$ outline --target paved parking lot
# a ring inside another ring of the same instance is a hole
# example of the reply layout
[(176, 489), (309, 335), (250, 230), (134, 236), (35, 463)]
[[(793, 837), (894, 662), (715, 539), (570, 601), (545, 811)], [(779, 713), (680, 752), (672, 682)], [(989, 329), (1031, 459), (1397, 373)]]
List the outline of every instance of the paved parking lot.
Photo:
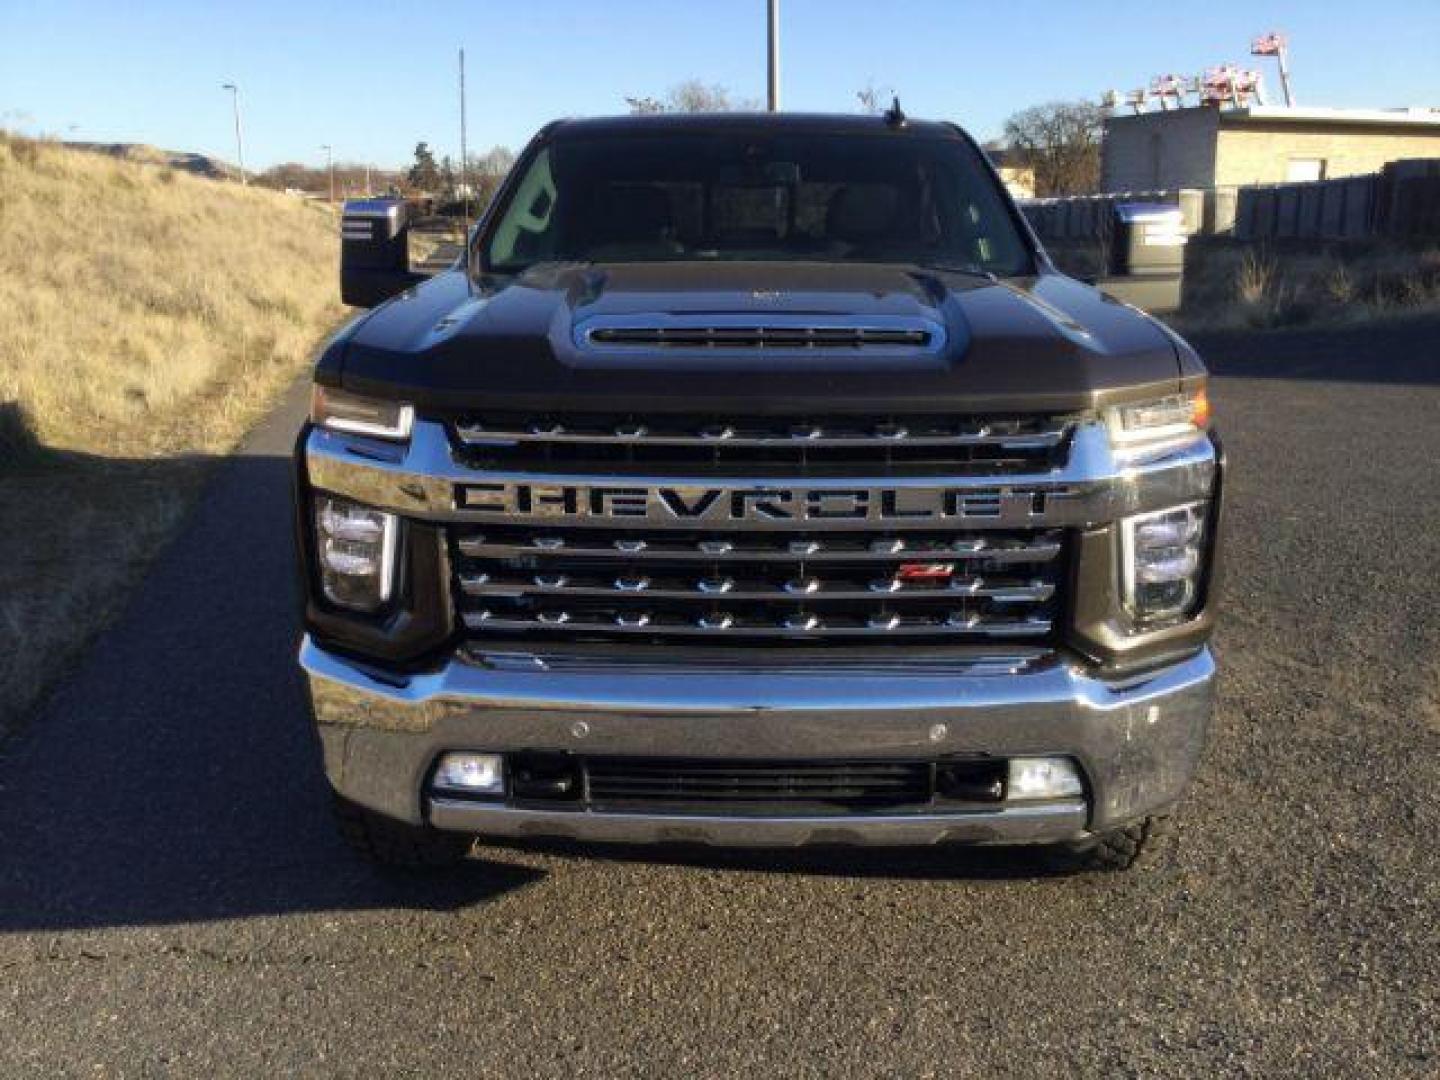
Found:
[(1254, 1075), (1433, 1076), (1440, 1072), (1440, 597), (1440, 322), (1340, 332), (1220, 338), (1204, 343), (1218, 373), (1213, 398), (1231, 457), (1227, 609), (1220, 645), (1226, 674), (1210, 750), (1169, 852), (1147, 869), (1122, 877), (1059, 877), (1024, 853), (811, 853), (795, 855), (496, 849), (449, 879), (388, 882), (353, 861), (331, 832), (297, 682), (285, 456), (302, 404), (294, 394), (218, 480), (185, 533), (73, 680), (0, 759), (0, 1074), (161, 1076), (198, 1073), (713, 1075)]

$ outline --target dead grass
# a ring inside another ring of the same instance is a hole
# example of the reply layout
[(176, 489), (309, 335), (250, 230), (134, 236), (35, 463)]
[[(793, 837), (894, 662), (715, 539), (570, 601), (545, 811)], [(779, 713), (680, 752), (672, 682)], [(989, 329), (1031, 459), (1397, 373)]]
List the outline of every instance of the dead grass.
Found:
[(0, 434), (0, 694), (0, 729), (20, 714), (121, 604), (126, 588), (181, 519), (213, 458), (224, 454), (304, 366), (316, 343), (343, 313), (336, 295), (336, 233), (331, 209), (273, 193), (197, 178), (171, 169), (0, 135)]
[(1196, 239), (1187, 257), (1185, 309), (1175, 322), (1185, 330), (1234, 329), (1263, 329), (1354, 324), (1440, 309), (1440, 249), (1381, 243), (1343, 245), (1299, 244), (1286, 248), (1257, 247), (1230, 241)]
[(1268, 252), (1261, 250), (1249, 250), (1244, 253), (1236, 286), (1237, 298), (1242, 304), (1257, 305), (1265, 303), (1271, 296), (1277, 274), (1277, 267), (1274, 259)]

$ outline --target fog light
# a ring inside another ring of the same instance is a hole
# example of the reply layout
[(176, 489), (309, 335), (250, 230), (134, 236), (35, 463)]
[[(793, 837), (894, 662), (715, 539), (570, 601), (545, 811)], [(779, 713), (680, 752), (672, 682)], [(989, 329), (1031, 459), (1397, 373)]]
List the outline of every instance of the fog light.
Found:
[(432, 786), (436, 790), (468, 795), (502, 795), (504, 791), (504, 772), (503, 757), (498, 754), (463, 752), (453, 752), (444, 754), (437, 766)]
[(1036, 800), (1075, 797), (1083, 794), (1083, 788), (1076, 766), (1068, 758), (1013, 758), (1009, 761), (1006, 800)]

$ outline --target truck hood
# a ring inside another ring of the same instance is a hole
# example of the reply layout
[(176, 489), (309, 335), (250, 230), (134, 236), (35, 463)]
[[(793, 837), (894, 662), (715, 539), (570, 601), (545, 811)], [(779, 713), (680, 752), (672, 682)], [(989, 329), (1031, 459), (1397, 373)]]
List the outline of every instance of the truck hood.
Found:
[(896, 264), (691, 263), (550, 264), (491, 287), (475, 284), (461, 271), (446, 272), (381, 306), (354, 326), (344, 344), (339, 381), (350, 390), (413, 401), (422, 408), (450, 412), (471, 408), (564, 411), (847, 412), (930, 412), (1083, 409), (1118, 395), (1173, 389), (1181, 375), (1175, 343), (1154, 320), (1054, 272), (1009, 281)]

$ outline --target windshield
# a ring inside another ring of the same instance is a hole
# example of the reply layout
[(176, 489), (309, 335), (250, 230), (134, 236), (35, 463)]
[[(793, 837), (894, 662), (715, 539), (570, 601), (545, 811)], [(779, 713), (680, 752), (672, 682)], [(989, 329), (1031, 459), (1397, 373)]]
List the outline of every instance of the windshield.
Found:
[(1031, 258), (997, 189), (972, 147), (962, 140), (881, 132), (870, 134), (699, 132), (558, 138), (532, 158), (491, 233), (485, 256), (490, 270), (512, 273), (548, 261), (612, 262), (754, 260), (805, 260), (919, 263), (1007, 276), (1029, 272)]

